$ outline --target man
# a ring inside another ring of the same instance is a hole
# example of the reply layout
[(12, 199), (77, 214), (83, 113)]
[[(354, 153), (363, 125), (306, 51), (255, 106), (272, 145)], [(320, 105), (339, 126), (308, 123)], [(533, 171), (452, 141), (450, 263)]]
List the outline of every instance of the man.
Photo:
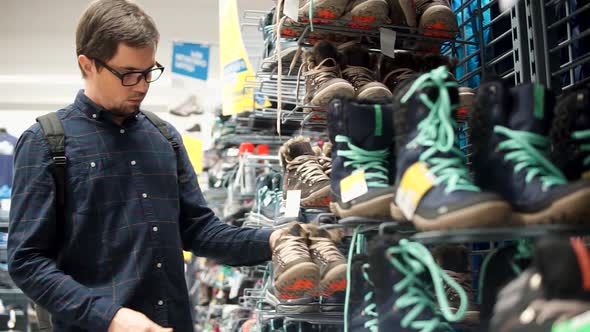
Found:
[[(164, 69), (154, 60), (159, 34), (152, 19), (135, 4), (122, 0), (100, 0), (91, 4), (80, 20), (76, 35), (78, 63), (85, 81), (85, 89), (79, 92), (73, 104), (57, 112), (65, 131), (65, 153), (67, 157), (65, 203), (63, 216), (56, 212), (56, 184), (52, 176), (54, 167), (43, 132), (39, 125), (34, 125), (24, 133), (17, 144), (9, 242), (9, 271), (16, 284), (34, 301), (52, 313), (54, 331), (129, 331), (193, 331), (188, 296), (184, 280), (182, 248), (230, 265), (248, 265), (261, 263), (272, 258), (269, 243), (272, 231), (237, 228), (221, 223), (206, 205), (185, 149), (181, 145), (179, 163), (170, 143), (138, 109), (152, 82), (159, 78)], [(167, 125), (176, 142), (182, 143), (179, 132)], [(179, 181), (178, 168), (187, 172), (188, 181)]]

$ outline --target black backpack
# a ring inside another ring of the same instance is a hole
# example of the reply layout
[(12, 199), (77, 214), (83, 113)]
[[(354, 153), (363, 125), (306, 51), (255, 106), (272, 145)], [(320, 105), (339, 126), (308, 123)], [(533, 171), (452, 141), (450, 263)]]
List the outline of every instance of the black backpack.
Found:
[[(55, 213), (59, 216), (63, 216), (65, 211), (65, 178), (67, 162), (67, 157), (65, 154), (65, 135), (62, 123), (56, 112), (51, 112), (36, 119), (42, 130), (49, 147), (50, 154), (54, 164), (53, 175), (56, 186), (57, 205)], [(141, 111), (146, 117), (161, 133), (170, 143), (175, 152), (177, 161), (179, 182), (184, 183), (188, 182), (188, 175), (180, 165), (180, 146), (173, 137), (167, 127), (165, 122), (153, 113), (148, 111)], [(50, 315), (46, 310), (35, 304), (40, 331), (51, 331), (52, 327)]]

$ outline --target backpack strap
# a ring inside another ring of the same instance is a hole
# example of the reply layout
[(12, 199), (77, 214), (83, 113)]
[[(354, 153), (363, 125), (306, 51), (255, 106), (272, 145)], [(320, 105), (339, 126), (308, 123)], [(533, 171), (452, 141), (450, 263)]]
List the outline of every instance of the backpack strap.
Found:
[(65, 154), (65, 135), (62, 123), (58, 117), (56, 111), (48, 114), (41, 116), (36, 119), (40, 125), (49, 147), (51, 157), (54, 163), (55, 168), (53, 174), (55, 179), (57, 198), (58, 213), (63, 212), (58, 210), (63, 209), (65, 202), (65, 173), (67, 161)]
[(172, 146), (176, 155), (179, 183), (188, 183), (189, 179), (188, 175), (182, 166), (180, 156), (180, 146), (168, 129), (165, 121), (164, 121), (154, 113), (149, 111), (142, 110), (141, 112), (145, 115), (148, 120), (154, 125), (169, 142)]

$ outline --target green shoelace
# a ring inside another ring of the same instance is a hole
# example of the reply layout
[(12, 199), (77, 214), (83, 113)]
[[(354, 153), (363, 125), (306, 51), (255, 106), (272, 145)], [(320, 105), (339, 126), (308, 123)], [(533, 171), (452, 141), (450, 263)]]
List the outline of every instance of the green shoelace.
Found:
[[(464, 160), (464, 155), (456, 145), (455, 122), (451, 116), (451, 110), (457, 106), (451, 104), (451, 99), (448, 89), (457, 86), (457, 82), (446, 81), (449, 75), (447, 68), (443, 66), (420, 76), (412, 85), (401, 101), (405, 104), (417, 90), (432, 87), (439, 88), (438, 98), (433, 102), (424, 92), (419, 95), (420, 101), (430, 109), (429, 115), (418, 124), (418, 136), (407, 144), (406, 148), (414, 148), (418, 146), (429, 147), (420, 156), (419, 160), (428, 164), (430, 170), (436, 177), (434, 185), (446, 184), (445, 193), (461, 190), (479, 192), (479, 188), (473, 184)], [(449, 157), (442, 158), (433, 157), (438, 153), (450, 153)]]
[(368, 151), (354, 145), (348, 137), (340, 135), (337, 135), (335, 139), (337, 143), (346, 143), (348, 147), (348, 150), (338, 150), (338, 156), (339, 156), (349, 159), (344, 162), (344, 167), (353, 167), (355, 171), (364, 170), (367, 187), (372, 188), (387, 187), (389, 179), (388, 175), (389, 171), (387, 167), (387, 161), (390, 153), (388, 148), (382, 150)]
[(514, 170), (515, 174), (526, 169), (526, 175), (525, 180), (528, 185), (535, 177), (539, 177), (542, 183), (543, 190), (555, 185), (566, 184), (567, 180), (561, 171), (547, 159), (546, 155), (550, 145), (549, 139), (540, 135), (528, 132), (512, 130), (502, 126), (495, 126), (494, 132), (505, 136), (509, 138), (498, 145), (498, 149), (502, 151), (512, 151), (507, 153), (504, 159), (515, 163)]
[[(572, 137), (573, 139), (582, 141), (583, 140), (590, 140), (590, 130), (586, 130), (584, 131), (579, 131), (572, 133)], [(580, 149), (588, 154), (586, 157), (583, 161), (583, 165), (586, 167), (590, 166), (590, 143), (585, 143), (587, 144), (582, 144), (580, 145)]]
[[(397, 246), (389, 248), (387, 252), (390, 257), (390, 263), (405, 277), (394, 285), (393, 289), (397, 293), (403, 293), (394, 304), (399, 308), (411, 308), (404, 317), (400, 323), (402, 327), (414, 329), (423, 332), (432, 332), (442, 327), (452, 332), (451, 326), (440, 318), (435, 315), (425, 320), (418, 320), (418, 316), (425, 310), (429, 309), (433, 312), (438, 312), (426, 286), (419, 276), (425, 272), (429, 273), (433, 284), (440, 312), (445, 319), (450, 322), (456, 322), (463, 317), (467, 309), (467, 296), (463, 288), (440, 268), (426, 247), (421, 244), (402, 239)], [(460, 307), (454, 314), (451, 310), (448, 299), (445, 293), (444, 285), (445, 281), (460, 297)]]
[[(371, 319), (364, 323), (364, 327), (372, 332), (379, 332), (379, 323), (378, 319), (377, 306), (375, 302), (374, 295), (374, 291), (370, 291), (365, 294), (364, 301), (368, 305), (363, 309), (363, 313), (367, 316), (371, 317)], [(370, 279), (368, 275), (367, 270), (369, 268), (369, 264), (365, 263), (362, 267), (363, 278), (373, 287), (375, 286)]]

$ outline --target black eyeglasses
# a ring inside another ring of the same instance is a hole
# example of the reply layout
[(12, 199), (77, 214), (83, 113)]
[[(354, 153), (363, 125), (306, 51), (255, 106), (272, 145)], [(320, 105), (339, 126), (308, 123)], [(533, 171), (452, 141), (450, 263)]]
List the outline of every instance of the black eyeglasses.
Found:
[(98, 59), (94, 58), (94, 61), (104, 67), (121, 80), (122, 86), (132, 86), (137, 85), (143, 77), (147, 83), (153, 82), (160, 78), (165, 68), (156, 61), (156, 67), (151, 68), (144, 71), (134, 71), (122, 73), (112, 68), (105, 63)]

